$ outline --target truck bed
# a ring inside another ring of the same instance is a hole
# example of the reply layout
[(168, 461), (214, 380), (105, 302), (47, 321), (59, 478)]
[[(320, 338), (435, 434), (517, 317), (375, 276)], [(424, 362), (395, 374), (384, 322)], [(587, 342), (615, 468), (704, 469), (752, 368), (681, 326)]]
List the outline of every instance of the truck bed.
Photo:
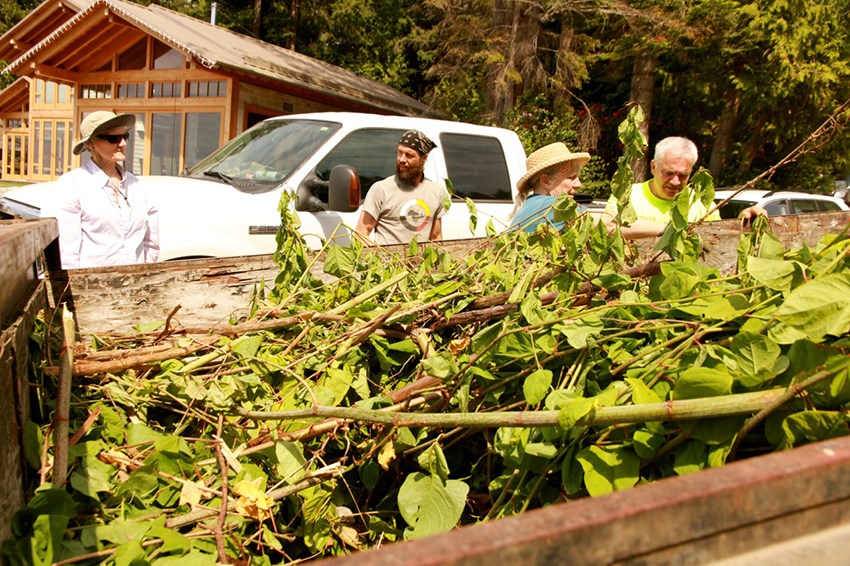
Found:
[[(846, 551), (839, 555), (850, 520), (850, 436), (758, 457), (683, 477), (671, 478), (597, 498), (571, 502), (413, 542), (401, 543), (334, 561), (343, 564), (524, 564), (699, 564), (722, 560), (743, 564), (816, 548), (818, 554), (807, 555), (818, 563), (846, 563)], [(27, 336), (40, 309), (66, 301), (74, 307), (81, 334), (132, 332), (132, 324), (165, 318), (180, 305), (173, 318), (184, 326), (217, 325), (246, 312), (250, 295), (256, 285), (273, 281), (276, 271), (272, 256), (207, 259), (137, 266), (65, 271), (57, 269), (55, 222), (49, 220), (0, 222), (0, 310), (4, 323), (0, 341), (0, 446), (5, 473), (0, 484), (0, 540), (9, 536), (11, 516), (23, 503), (22, 427), (28, 421)], [(814, 246), (823, 235), (847, 229), (850, 213), (831, 213), (770, 219), (774, 231), (787, 247)], [(739, 229), (737, 221), (722, 221), (696, 228), (708, 248), (704, 262), (724, 273), (734, 270)], [(457, 254), (487, 242), (467, 240), (440, 244)], [(47, 265), (46, 278), (38, 278), (37, 259)], [(641, 247), (641, 254), (649, 254), (648, 246)]]

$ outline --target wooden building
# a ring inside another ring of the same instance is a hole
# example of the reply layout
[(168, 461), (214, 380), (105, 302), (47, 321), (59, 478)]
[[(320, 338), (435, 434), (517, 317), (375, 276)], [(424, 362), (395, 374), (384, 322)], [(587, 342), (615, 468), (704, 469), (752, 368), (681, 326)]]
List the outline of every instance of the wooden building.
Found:
[(78, 125), (86, 114), (98, 110), (137, 114), (136, 126), (129, 142), (127, 168), (134, 173), (146, 175), (177, 174), (241, 132), (264, 118), (283, 114), (339, 110), (408, 115), (433, 116), (431, 108), (386, 85), (304, 55), (236, 33), (156, 5), (143, 6), (119, 0), (47, 0), (0, 38), (0, 59), (10, 62), (3, 71), (20, 77), (0, 94), (0, 127), (2, 131), (2, 179), (51, 180), (79, 164), (79, 157), (71, 155)]

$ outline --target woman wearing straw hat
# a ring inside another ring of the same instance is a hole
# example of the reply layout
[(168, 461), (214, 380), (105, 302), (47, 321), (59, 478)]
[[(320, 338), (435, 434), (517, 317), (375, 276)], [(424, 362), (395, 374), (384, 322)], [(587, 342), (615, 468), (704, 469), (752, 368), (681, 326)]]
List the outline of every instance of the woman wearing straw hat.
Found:
[(62, 264), (64, 269), (153, 262), (157, 260), (159, 252), (159, 234), (158, 211), (138, 184), (138, 179), (123, 167), (129, 132), (136, 120), (133, 114), (117, 114), (107, 111), (97, 111), (89, 114), (80, 124), (80, 140), (72, 150), (76, 156), (87, 150), (91, 153), (91, 160), (80, 167), (62, 175), (56, 183), (59, 194), (54, 207), (45, 211), (45, 216), (56, 216), (59, 225)]
[[(574, 195), (577, 189), (582, 186), (579, 176), (580, 168), (590, 160), (590, 154), (583, 152), (572, 153), (564, 143), (557, 142), (538, 149), (527, 157), (527, 171), (520, 179), (517, 184), (516, 206), (512, 215), (511, 228), (532, 232), (542, 223), (546, 223), (558, 230), (563, 229), (563, 222), (555, 222), (552, 205), (561, 194)], [(588, 210), (579, 204), (578, 209), (580, 213)]]

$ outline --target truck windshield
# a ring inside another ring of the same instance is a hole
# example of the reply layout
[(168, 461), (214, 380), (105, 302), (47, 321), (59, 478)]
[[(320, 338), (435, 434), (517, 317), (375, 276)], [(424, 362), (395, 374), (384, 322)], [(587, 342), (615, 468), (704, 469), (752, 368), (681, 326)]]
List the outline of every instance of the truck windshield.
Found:
[(227, 183), (244, 192), (262, 192), (276, 187), (322, 145), (341, 125), (337, 123), (317, 120), (267, 120), (244, 132), (214, 152), (186, 172), (189, 177), (212, 179)]

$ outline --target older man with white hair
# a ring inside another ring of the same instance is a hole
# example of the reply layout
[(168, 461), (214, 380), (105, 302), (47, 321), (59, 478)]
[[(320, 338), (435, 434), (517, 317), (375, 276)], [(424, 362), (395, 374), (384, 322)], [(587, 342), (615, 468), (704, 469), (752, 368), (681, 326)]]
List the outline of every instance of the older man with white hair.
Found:
[[(675, 198), (688, 187), (688, 183), (692, 170), (698, 159), (698, 151), (696, 145), (689, 139), (682, 137), (667, 137), (658, 142), (655, 148), (654, 157), (650, 164), (652, 176), (647, 182), (633, 184), (631, 192), (630, 201), (639, 219), (631, 227), (630, 232), (631, 238), (649, 238), (661, 235), (669, 222)], [(705, 205), (699, 199), (689, 205), (688, 222), (695, 222), (703, 218), (709, 221), (720, 220), (719, 214), (716, 210), (709, 213)], [(749, 220), (758, 215), (766, 215), (766, 211), (756, 206), (744, 210), (741, 217)], [(616, 214), (616, 203), (610, 202), (607, 210), (612, 214)]]

